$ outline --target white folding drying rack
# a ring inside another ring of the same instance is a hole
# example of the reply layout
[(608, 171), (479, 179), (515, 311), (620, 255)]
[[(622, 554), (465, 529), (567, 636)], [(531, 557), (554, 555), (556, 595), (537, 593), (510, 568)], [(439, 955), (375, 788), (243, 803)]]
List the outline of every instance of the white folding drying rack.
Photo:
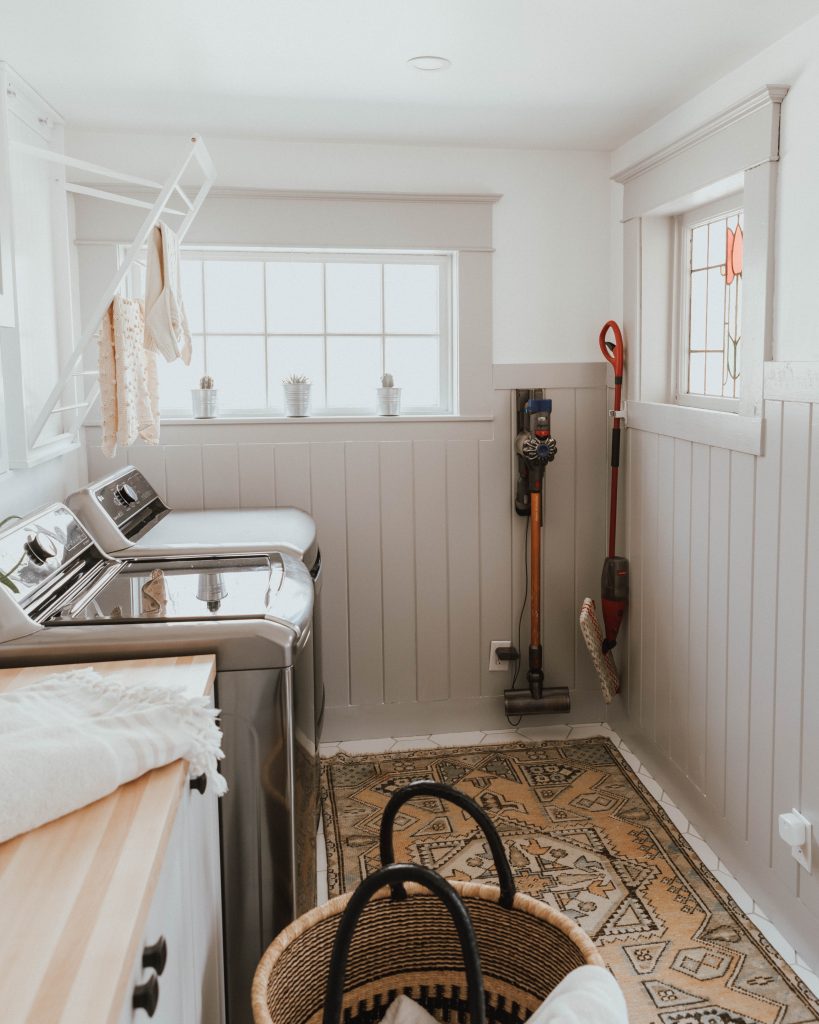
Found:
[[(86, 320), (83, 330), (59, 376), (58, 380), (33, 424), (30, 443), (35, 449), (50, 418), (59, 413), (74, 413), (71, 435), (77, 436), (99, 394), (98, 370), (81, 368), (83, 357), (112, 301), (140, 255), (153, 229), (165, 214), (183, 217), (181, 223), (175, 231), (181, 243), (208, 194), (215, 178), (215, 169), (203, 139), (194, 136), (182, 162), (164, 183), (157, 182), (127, 174), (56, 152), (19, 142), (12, 142), (13, 146), (31, 156), (89, 172), (117, 183), (158, 190), (156, 197), (152, 202), (89, 186), (65, 182), (66, 191), (94, 198), (149, 209), (147, 215), (103, 293)], [(190, 199), (180, 186), (182, 177), (193, 162), (198, 163), (204, 179), (194, 198)], [(68, 385), (73, 383), (75, 387), (74, 401), (61, 404)], [(181, 210), (168, 205), (175, 194), (180, 198), (185, 208)], [(85, 381), (93, 381), (91, 389), (86, 391)], [(76, 394), (79, 382), (82, 395)]]

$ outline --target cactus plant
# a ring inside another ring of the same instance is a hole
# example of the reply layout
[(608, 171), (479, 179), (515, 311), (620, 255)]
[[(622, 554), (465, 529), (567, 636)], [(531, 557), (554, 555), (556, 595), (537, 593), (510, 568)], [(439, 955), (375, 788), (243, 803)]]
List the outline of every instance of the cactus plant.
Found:
[(394, 378), (392, 374), (386, 373), (381, 377), (381, 386), (385, 388), (394, 388)]
[(214, 381), (212, 377), (208, 375), (204, 375), (200, 380), (200, 389), (205, 390), (210, 390), (214, 388)]
[(286, 385), (291, 384), (311, 384), (311, 380), (305, 375), (293, 373), (287, 377), (282, 379), (282, 383)]

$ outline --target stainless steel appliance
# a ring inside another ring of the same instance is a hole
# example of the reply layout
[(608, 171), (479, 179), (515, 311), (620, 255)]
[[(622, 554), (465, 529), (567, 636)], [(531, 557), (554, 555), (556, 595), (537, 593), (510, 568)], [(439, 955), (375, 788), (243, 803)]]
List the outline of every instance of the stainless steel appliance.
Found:
[(320, 737), (324, 706), (324, 690), (320, 659), (320, 617), (321, 561), (315, 522), (306, 512), (291, 507), (199, 510), (175, 510), (168, 507), (145, 476), (133, 466), (128, 466), (69, 495), (66, 502), (103, 551), (115, 557), (205, 556), (281, 552), (301, 559), (311, 572), (316, 592), (313, 611), (316, 727)]
[(66, 506), (56, 505), (34, 514), (0, 535), (0, 566), (11, 586), (0, 582), (0, 667), (212, 652), (217, 658), (216, 699), (221, 710), (225, 757), (222, 767), (230, 788), (222, 801), (220, 822), (225, 933), (226, 998), (230, 1024), (250, 1022), (249, 990), (256, 962), (276, 932), (316, 902), (315, 830), (318, 772), (315, 730), (312, 630), (313, 583), (302, 561), (284, 553), (201, 557), (174, 557), (114, 560), (105, 555)]

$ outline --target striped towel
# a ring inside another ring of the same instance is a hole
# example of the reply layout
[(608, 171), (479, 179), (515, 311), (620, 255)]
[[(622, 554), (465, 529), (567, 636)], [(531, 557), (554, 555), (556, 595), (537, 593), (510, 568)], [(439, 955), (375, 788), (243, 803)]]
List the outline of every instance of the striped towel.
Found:
[(91, 668), (83, 668), (55, 675), (43, 681), (0, 695), (0, 843), (108, 795), (121, 785), (149, 771), (184, 757), (189, 763), (191, 777), (205, 774), (219, 796), (227, 790), (225, 778), (216, 771), (221, 756), (221, 734), (216, 721), (218, 713), (207, 697), (193, 697), (168, 687), (129, 684), (126, 674), (104, 678)]

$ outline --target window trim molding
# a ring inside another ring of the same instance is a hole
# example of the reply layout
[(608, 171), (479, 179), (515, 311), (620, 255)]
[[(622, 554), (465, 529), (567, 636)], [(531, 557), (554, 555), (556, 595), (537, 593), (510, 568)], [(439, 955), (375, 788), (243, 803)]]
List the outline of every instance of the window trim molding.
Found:
[(686, 441), (745, 453), (758, 456), (763, 454), (764, 436), (764, 418), (760, 416), (740, 416), (733, 413), (664, 403), (644, 402), (629, 400), (626, 406), (628, 428), (671, 437)]

